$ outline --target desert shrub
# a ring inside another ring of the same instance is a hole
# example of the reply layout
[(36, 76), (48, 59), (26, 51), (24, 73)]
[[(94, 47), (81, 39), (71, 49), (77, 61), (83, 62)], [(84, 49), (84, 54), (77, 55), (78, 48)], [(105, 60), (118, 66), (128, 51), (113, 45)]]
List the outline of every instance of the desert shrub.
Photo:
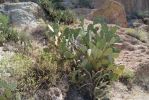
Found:
[(29, 69), (32, 64), (32, 62), (31, 58), (25, 55), (18, 53), (14, 54), (8, 54), (4, 55), (3, 59), (0, 61), (0, 72), (2, 75), (2, 76), (6, 74), (11, 74), (8, 76), (15, 76), (13, 77), (17, 76), (21, 76), (20, 77), (24, 75), (27, 70)]
[(57, 79), (59, 78), (57, 70), (57, 64), (53, 59), (53, 57), (51, 53), (45, 52), (41, 52), (39, 56), (36, 59), (34, 63), (30, 68), (31, 69), (28, 69), (23, 77), (21, 77), (20, 81), (19, 79), (18, 88), (20, 93), (21, 93), (23, 99), (23, 97), (28, 98), (33, 97), (36, 91), (36, 90), (41, 89), (45, 89), (45, 90), (52, 86), (56, 86)]
[(129, 80), (132, 80), (134, 77), (134, 72), (132, 70), (128, 69), (125, 68), (125, 69), (122, 75), (120, 76)]
[(119, 81), (123, 83), (123, 84), (127, 86), (127, 88), (131, 90), (132, 88), (132, 84), (134, 80), (135, 76), (134, 72), (132, 70), (128, 69), (125, 68), (123, 73), (119, 79)]
[(52, 1), (48, 0), (40, 0), (39, 3), (42, 7), (46, 13), (48, 17), (49, 20), (55, 22), (63, 23), (66, 24), (70, 24), (74, 22), (75, 20), (75, 18), (74, 13), (69, 10), (60, 10), (62, 9), (57, 7), (59, 7), (58, 4), (59, 1), (50, 0)]
[[(85, 95), (89, 94), (89, 97), (93, 100), (104, 98), (107, 92), (107, 87), (114, 81), (118, 79), (121, 75), (123, 71), (124, 67), (114, 64), (114, 58), (118, 56), (119, 52), (114, 46), (115, 43), (119, 42), (119, 38), (116, 34), (116, 27), (109, 27), (104, 23), (99, 24), (99, 21), (94, 21), (93, 24), (88, 25), (87, 30), (84, 26), (83, 19), (79, 28), (72, 28), (66, 27), (62, 32), (59, 24), (55, 24), (51, 27), (49, 26), (50, 30), (46, 34), (49, 40), (49, 47), (44, 49), (33, 61), (29, 57), (22, 54), (19, 54), (7, 61), (12, 66), (7, 69), (12, 69), (6, 72), (14, 73), (12, 74), (19, 76), (18, 80), (17, 88), (22, 97), (26, 97), (23, 99), (27, 99), (34, 95), (35, 91), (39, 89), (47, 89), (52, 86), (56, 86), (59, 79), (63, 74), (67, 74), (69, 77), (69, 81), (71, 85), (75, 85), (82, 94)], [(5, 60), (0, 64), (3, 65), (3, 69), (8, 67)]]
[(149, 37), (148, 32), (147, 32), (144, 30), (137, 28), (135, 29), (127, 29), (126, 32), (128, 35), (133, 37), (145, 43), (147, 43), (149, 41)]
[[(13, 99), (15, 100), (15, 95), (17, 99), (18, 98), (25, 99), (29, 99), (33, 97), (36, 90), (41, 89), (47, 89), (52, 86), (56, 86), (57, 79), (60, 77), (57, 71), (57, 62), (56, 62), (52, 53), (44, 52), (39, 52), (39, 55), (34, 59), (21, 53), (17, 53), (7, 56), (9, 55), (5, 55), (5, 56), (0, 62), (0, 74), (2, 79), (5, 80), (9, 80), (17, 82), (17, 87), (12, 94)], [(9, 100), (11, 99), (7, 99), (5, 100)], [(10, 89), (9, 91), (11, 92)]]
[(1, 80), (0, 81), (0, 85), (1, 91), (0, 100), (15, 100), (14, 97), (13, 91), (16, 89), (16, 84), (5, 82), (7, 81)]
[(1, 74), (0, 79), (1, 79), (0, 82), (0, 88), (4, 91), (1, 91), (2, 93), (1, 97), (0, 95), (0, 100), (19, 100), (16, 98), (20, 98), (20, 95), (17, 88), (17, 80), (24, 75), (28, 68), (29, 69), (32, 62), (31, 61), (29, 58), (30, 57), (27, 57), (21, 54), (12, 54), (14, 55), (7, 54), (9, 55), (4, 55), (4, 57), (0, 62), (0, 76)]
[(9, 19), (7, 16), (0, 13), (0, 44), (1, 44), (5, 42), (13, 41), (16, 42), (19, 40), (18, 34), (19, 33), (10, 28), (9, 27), (8, 25)]
[(119, 37), (115, 34), (116, 32), (116, 28), (109, 28), (106, 23), (101, 24), (101, 30), (100, 28), (99, 30), (100, 26), (97, 22), (99, 21), (94, 21), (94, 23), (89, 25), (86, 30), (84, 27), (84, 22), (83, 22), (79, 25), (82, 27), (73, 29), (71, 28), (66, 28), (63, 33), (60, 34), (59, 30), (58, 25), (53, 25), (54, 31), (52, 28), (51, 34), (55, 37), (52, 39), (56, 41), (56, 43), (55, 44), (58, 50), (58, 54), (60, 54), (60, 59), (62, 59), (62, 61), (67, 61), (71, 62), (67, 66), (71, 67), (70, 74), (70, 82), (71, 84), (75, 84), (80, 90), (81, 91), (85, 91), (84, 94), (87, 91), (90, 95), (91, 99), (94, 100), (105, 97), (107, 86), (113, 81), (117, 80), (122, 73), (125, 66), (117, 65), (114, 62), (114, 58), (118, 56), (119, 50), (117, 50), (114, 46), (115, 43), (119, 42)]

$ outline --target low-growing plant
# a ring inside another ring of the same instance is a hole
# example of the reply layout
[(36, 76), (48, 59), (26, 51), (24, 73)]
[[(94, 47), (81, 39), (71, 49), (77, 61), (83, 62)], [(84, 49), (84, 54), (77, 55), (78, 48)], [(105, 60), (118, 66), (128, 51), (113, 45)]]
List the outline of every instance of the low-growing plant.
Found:
[(0, 42), (1, 46), (4, 42), (6, 42), (12, 41), (17, 42), (19, 39), (18, 35), (19, 36), (18, 34), (19, 33), (13, 30), (14, 29), (9, 28), (8, 24), (9, 22), (9, 18), (5, 15), (0, 13)]
[(11, 74), (7, 77), (11, 76), (15, 76), (14, 77), (20, 76), (20, 77), (25, 75), (25, 73), (29, 68), (30, 70), (30, 68), (32, 64), (32, 59), (29, 57), (19, 53), (15, 53), (17, 54), (8, 54), (4, 55), (3, 59), (0, 61), (0, 74), (3, 74), (1, 75), (3, 78), (3, 75), (7, 74)]
[(73, 12), (69, 10), (63, 10), (59, 8), (58, 8), (57, 4), (60, 4), (58, 3), (60, 0), (57, 1), (53, 0), (39, 0), (39, 3), (42, 7), (46, 13), (48, 17), (49, 20), (55, 22), (67, 24), (70, 24), (74, 22), (75, 20), (75, 16)]
[[(2, 90), (3, 88), (7, 91), (4, 91), (4, 96), (3, 94), (1, 98), (1, 96), (0, 95), (0, 100), (19, 100), (21, 99), (16, 99), (21, 97), (20, 93), (18, 92), (19, 88), (17, 88), (17, 86), (19, 82), (20, 78), (22, 78), (29, 69), (31, 68), (32, 62), (31, 58), (19, 53), (14, 54), (15, 53), (3, 55), (4, 56), (2, 60), (1, 58), (0, 65), (0, 75), (1, 75), (0, 79), (4, 80), (1, 82), (0, 80), (0, 89), (2, 84), (3, 85), (5, 86), (2, 86)], [(17, 84), (7, 83), (10, 81), (12, 81), (16, 83)], [(14, 86), (15, 84), (15, 89), (12, 90), (10, 87)], [(6, 97), (5, 98), (7, 99), (1, 99), (2, 98)], [(9, 93), (8, 95), (7, 97), (7, 93)], [(9, 81), (7, 82), (6, 82), (4, 81)]]
[(119, 79), (121, 83), (122, 82), (125, 86), (126, 85), (128, 89), (131, 89), (132, 88), (132, 84), (134, 80), (135, 74), (132, 70), (128, 69), (125, 68), (123, 73)]
[(59, 78), (58, 74), (59, 75), (57, 71), (57, 65), (56, 61), (54, 61), (51, 53), (46, 52), (42, 52), (36, 59), (36, 60), (32, 66), (27, 70), (25, 75), (22, 77), (21, 78), (21, 79), (18, 84), (18, 87), (19, 91), (22, 95), (22, 97), (24, 97), (29, 98), (34, 96), (35, 92), (39, 89), (47, 89), (52, 86), (56, 86), (57, 80)]
[(1, 88), (0, 100), (15, 100), (14, 96), (16, 96), (13, 94), (13, 90), (14, 92), (17, 86), (16, 84), (10, 83), (5, 82), (7, 81), (1, 80), (0, 81), (0, 90)]

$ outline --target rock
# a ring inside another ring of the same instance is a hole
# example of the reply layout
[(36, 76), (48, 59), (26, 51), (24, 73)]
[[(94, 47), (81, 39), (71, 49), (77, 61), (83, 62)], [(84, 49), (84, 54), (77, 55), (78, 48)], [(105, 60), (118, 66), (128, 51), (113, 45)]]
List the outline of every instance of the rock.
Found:
[(138, 19), (134, 20), (133, 19), (132, 26), (135, 27), (140, 27), (143, 23), (143, 21)]
[(9, 3), (19, 2), (19, 0), (0, 0), (0, 3), (2, 3), (11, 2)]
[(140, 68), (138, 68), (136, 72), (136, 76), (135, 80), (136, 84), (140, 85), (142, 87), (146, 90), (149, 91), (149, 76), (148, 78), (149, 74), (149, 64), (147, 61), (146, 63), (140, 64)]
[(44, 20), (43, 22), (44, 14), (41, 8), (36, 3), (30, 2), (22, 2), (18, 3), (5, 3), (0, 5), (0, 12), (5, 14), (9, 16), (10, 20), (9, 22), (11, 27), (12, 26), (15, 29), (20, 32), (27, 33), (28, 33), (28, 35), (36, 33), (43, 31), (44, 31), (45, 27), (46, 26)]
[(63, 97), (61, 90), (59, 88), (54, 87), (52, 88), (48, 89), (50, 90), (38, 90), (35, 95), (35, 97), (34, 95), (35, 100), (64, 100)]
[[(124, 5), (124, 7), (128, 15), (129, 14), (140, 13), (144, 12), (149, 11), (149, 1), (147, 0), (114, 0)], [(111, 1), (109, 0), (93, 0), (93, 4), (94, 8), (99, 8), (100, 7), (101, 9), (102, 5), (103, 4), (108, 1)]]
[(3, 95), (5, 90), (3, 89), (5, 88), (0, 88), (0, 96), (2, 96)]
[(127, 86), (122, 83), (118, 82), (115, 82), (111, 87), (110, 91), (109, 92), (109, 96), (110, 100), (148, 100), (149, 96), (148, 93), (144, 92), (139, 86), (135, 86), (135, 84), (132, 88), (131, 91), (129, 90)]
[(92, 10), (88, 8), (76, 8), (72, 10), (76, 13), (76, 15), (85, 17), (90, 13), (91, 13)]
[(5, 2), (4, 1), (4, 0), (0, 0), (0, 4)]
[(149, 25), (149, 18), (145, 18), (143, 19), (144, 23), (144, 24)]
[(11, 3), (22, 2), (29, 2), (29, 1), (33, 2), (38, 3), (38, 0), (0, 0), (0, 3), (4, 3), (7, 2)]
[[(145, 30), (142, 28), (140, 27), (136, 29), (126, 28), (125, 29), (125, 33), (129, 35), (131, 38), (130, 39), (133, 37), (133, 38), (137, 38), (136, 39), (145, 43), (148, 43), (149, 41), (149, 34), (148, 36), (149, 33)], [(129, 41), (130, 41), (130, 40), (126, 40)]]
[(149, 32), (149, 25), (148, 25), (142, 24), (144, 25), (139, 26), (139, 29), (146, 30), (144, 31)]
[(102, 17), (106, 19), (108, 23), (113, 24), (117, 24), (123, 27), (127, 27), (127, 21), (125, 11), (123, 5), (122, 5), (119, 3), (115, 1), (111, 0), (106, 2), (105, 2), (102, 7), (95, 10), (91, 12), (87, 18), (92, 20), (93, 18), (98, 17)]
[(110, 0), (92, 0), (92, 3), (93, 7), (97, 9), (98, 7), (98, 9), (103, 7), (104, 4)]
[(141, 13), (147, 11), (149, 11), (149, 0), (116, 0), (116, 1), (120, 2), (124, 5), (125, 9), (128, 14), (136, 13), (140, 13), (141, 11)]

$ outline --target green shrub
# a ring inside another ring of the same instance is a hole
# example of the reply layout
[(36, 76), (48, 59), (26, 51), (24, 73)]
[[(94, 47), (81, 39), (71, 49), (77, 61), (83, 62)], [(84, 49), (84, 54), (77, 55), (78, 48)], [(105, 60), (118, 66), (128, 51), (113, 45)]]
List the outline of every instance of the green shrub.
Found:
[[(0, 100), (14, 100), (14, 96), (13, 92), (16, 88), (17, 87), (16, 84), (11, 83), (7, 83), (6, 81), (0, 79), (0, 85), (2, 95), (1, 93), (0, 97)], [(2, 90), (3, 88), (3, 92)]]
[(51, 53), (45, 52), (41, 52), (41, 54), (37, 57), (36, 58), (35, 62), (30, 67), (31, 68), (27, 70), (24, 76), (21, 77), (21, 80), (19, 80), (18, 85), (19, 92), (21, 92), (22, 96), (23, 97), (28, 98), (33, 97), (33, 96), (36, 91), (36, 90), (41, 89), (49, 89), (49, 87), (54, 86), (56, 86), (57, 80), (60, 77), (57, 71), (57, 65), (56, 61), (53, 60), (53, 57)]
[(9, 27), (8, 25), (9, 19), (7, 16), (0, 13), (0, 44), (1, 44), (5, 42), (13, 41), (16, 42), (19, 40), (18, 34), (19, 33), (10, 28)]
[[(33, 97), (34, 94), (37, 89), (47, 89), (51, 86), (55, 86), (58, 78), (59, 78), (57, 70), (57, 64), (53, 57), (51, 53), (46, 52), (42, 52), (35, 58), (37, 59), (32, 59), (31, 57), (24, 55), (20, 53), (17, 53), (9, 57), (6, 55), (0, 62), (0, 72), (2, 79), (6, 80), (8, 79), (13, 81), (17, 81), (17, 89), (13, 94), (12, 92), (13, 98), (14, 100), (14, 94), (15, 96), (19, 95), (18, 97), (24, 98), (28, 98)], [(12, 100), (10, 99), (5, 99), (8, 100)], [(1, 87), (1, 82), (0, 85)]]
[(79, 87), (80, 87), (81, 91), (83, 90), (88, 91), (92, 100), (95, 100), (99, 98), (103, 98), (105, 96), (107, 87), (111, 82), (117, 80), (121, 75), (123, 71), (124, 67), (125, 66), (121, 66), (114, 64), (114, 58), (118, 56), (119, 52), (118, 51), (114, 46), (115, 43), (119, 42), (119, 37), (115, 34), (116, 32), (116, 28), (109, 28), (105, 23), (101, 24), (101, 30), (99, 30), (98, 23), (98, 21), (94, 21), (94, 23), (89, 25), (87, 29), (87, 31), (84, 27), (84, 22), (82, 22), (80, 26), (82, 26), (82, 27), (74, 29), (68, 28), (66, 28), (62, 34), (60, 36), (58, 35), (59, 31), (59, 27), (58, 25), (54, 25), (54, 32), (50, 33), (54, 35), (53, 41), (54, 40), (59, 43), (56, 43), (58, 51), (58, 54), (60, 54), (60, 58), (64, 61), (68, 61), (72, 63), (68, 66), (71, 67), (70, 76), (70, 82), (71, 82)]
[(147, 32), (144, 30), (137, 28), (139, 29), (135, 28), (137, 29), (128, 29), (130, 28), (126, 29), (126, 34), (128, 34), (128, 35), (137, 39), (145, 43), (148, 43), (149, 41), (149, 37), (148, 32)]
[(62, 9), (57, 7), (59, 6), (58, 3), (60, 1), (48, 0), (40, 0), (39, 3), (42, 7), (46, 13), (48, 17), (49, 20), (55, 22), (57, 22), (66, 24), (70, 24), (74, 22), (75, 20), (75, 18), (74, 13), (69, 10), (60, 10)]
[(127, 87), (131, 89), (131, 86), (134, 79), (135, 74), (134, 73), (132, 70), (128, 69), (125, 68), (125, 69), (119, 80), (121, 81), (119, 82), (121, 82), (127, 86)]
[[(4, 55), (3, 59), (0, 61), (0, 74), (3, 74), (0, 76), (4, 77), (3, 75), (7, 74), (8, 72), (10, 75), (11, 76), (15, 76), (13, 77), (19, 76), (20, 76), (20, 77), (25, 75), (25, 73), (29, 68), (30, 70), (31, 64), (32, 66), (32, 61), (30, 57), (24, 55), (19, 53), (15, 53), (17, 54), (10, 54), (12, 55), (8, 54)], [(7, 77), (9, 77), (8, 75)]]

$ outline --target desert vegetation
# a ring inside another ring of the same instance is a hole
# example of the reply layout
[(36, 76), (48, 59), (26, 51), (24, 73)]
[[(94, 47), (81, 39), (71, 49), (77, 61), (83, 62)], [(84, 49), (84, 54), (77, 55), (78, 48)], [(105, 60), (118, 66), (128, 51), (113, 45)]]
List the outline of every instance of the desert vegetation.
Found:
[[(117, 80), (121, 75), (125, 66), (114, 65), (114, 58), (118, 56), (118, 51), (113, 45), (118, 42), (119, 38), (116, 34), (116, 27), (110, 28), (105, 23), (101, 24), (101, 31), (96, 26), (99, 22), (94, 20), (94, 23), (89, 25), (85, 30), (84, 25), (83, 19), (80, 28), (74, 29), (67, 27), (64, 28), (62, 32), (59, 30), (61, 26), (57, 23), (53, 23), (52, 30), (49, 29), (46, 33), (48, 43), (48, 47), (41, 51), (38, 56), (34, 59), (29, 56), (25, 55), (21, 52), (17, 53), (10, 58), (6, 58), (2, 60), (1, 66), (6, 66), (4, 67), (0, 67), (7, 71), (11, 71), (8, 73), (16, 79), (16, 83), (17, 84), (13, 85), (9, 83), (5, 84), (5, 80), (1, 80), (1, 87), (4, 87), (6, 92), (2, 97), (6, 99), (12, 97), (6, 95), (14, 95), (18, 96), (18, 93), (20, 97), (15, 98), (21, 98), (21, 95), (25, 95), (33, 96), (36, 90), (42, 89), (46, 89), (52, 86), (56, 86), (60, 79), (62, 75), (67, 75), (70, 85), (74, 85), (78, 87), (82, 91), (86, 91), (90, 94), (90, 98), (94, 100), (104, 97), (106, 93), (107, 85), (110, 85), (111, 82)], [(15, 42), (22, 41), (17, 34), (17, 31), (11, 38), (11, 34), (13, 34), (14, 29), (9, 29), (7, 25), (8, 25), (8, 19), (5, 15), (1, 15), (2, 20), (1, 25), (5, 27), (1, 29), (4, 34), (3, 39), (1, 39), (1, 43), (8, 42), (8, 40)], [(27, 53), (30, 51), (24, 51)], [(11, 66), (8, 65), (11, 64)], [(28, 41), (23, 41), (26, 42)]]
[[(138, 81), (142, 78), (137, 79), (140, 72), (135, 72), (126, 67), (127, 64), (123, 63), (116, 63), (118, 58), (124, 60), (121, 58), (122, 53), (126, 51), (126, 49), (130, 49), (130, 45), (138, 45), (138, 49), (142, 52), (147, 54), (147, 52), (149, 45), (147, 49), (148, 37), (148, 31), (139, 30), (139, 28), (133, 29), (129, 28), (125, 29), (126, 34), (124, 36), (124, 29), (117, 25), (110, 25), (105, 22), (102, 18), (98, 17), (91, 22), (86, 23), (84, 18), (78, 17), (74, 12), (69, 9), (65, 8), (62, 4), (62, 0), (39, 0), (38, 4), (40, 5), (45, 15), (45, 30), (41, 32), (43, 34), (40, 36), (41, 40), (35, 39), (31, 36), (12, 27), (10, 23), (13, 18), (5, 14), (0, 12), (0, 49), (2, 46), (4, 53), (0, 59), (0, 100), (71, 100), (72, 94), (75, 98), (76, 96), (84, 98), (80, 100), (104, 100), (110, 99), (109, 93), (110, 91), (110, 87), (116, 82), (120, 82), (124, 84), (130, 91), (133, 87), (134, 82), (140, 83), (142, 87), (148, 89), (147, 84), (148, 80), (145, 81), (145, 87), (142, 86), (143, 82)], [(91, 1), (89, 0), (79, 0), (79, 6), (82, 7), (92, 8)], [(51, 92), (54, 87), (54, 92), (57, 97), (64, 96), (60, 99), (56, 99)], [(34, 31), (38, 36), (40, 31)], [(132, 47), (131, 52), (136, 49)], [(27, 18), (25, 14), (22, 14), (25, 16), (22, 18)], [(143, 74), (146, 80), (146, 74)], [(147, 69), (146, 64), (144, 69)], [(75, 100), (79, 100), (81, 99), (72, 99)], [(39, 30), (42, 27), (38, 27)], [(145, 47), (139, 47), (140, 45)], [(71, 89), (73, 90), (70, 94)], [(59, 90), (61, 93), (59, 94)]]

